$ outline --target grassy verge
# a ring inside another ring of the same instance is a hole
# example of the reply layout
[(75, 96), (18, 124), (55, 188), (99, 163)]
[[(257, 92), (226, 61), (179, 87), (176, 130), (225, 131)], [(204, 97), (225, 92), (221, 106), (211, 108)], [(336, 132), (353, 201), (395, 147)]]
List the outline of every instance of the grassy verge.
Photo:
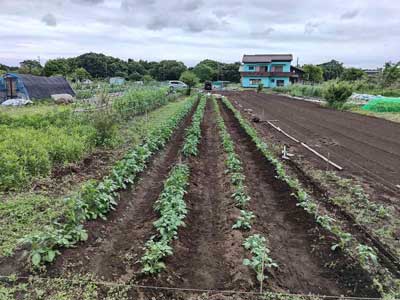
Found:
[[(54, 197), (54, 191), (44, 191), (39, 194), (30, 193), (28, 192), (8, 195), (0, 204), (0, 230), (2, 233), (0, 239), (0, 256), (7, 256), (12, 254), (21, 241), (21, 239), (29, 234), (35, 235), (46, 230), (47, 226), (51, 226), (56, 219), (65, 212), (68, 208), (67, 202), (64, 201), (65, 194)], [(188, 100), (173, 102), (156, 110), (151, 112), (146, 116), (140, 116), (130, 120), (122, 131), (122, 133), (126, 138), (124, 148), (133, 147), (142, 143), (147, 136), (152, 132), (160, 128), (187, 104)], [(77, 194), (81, 189), (82, 183), (75, 186), (65, 193), (72, 195)]]
[(349, 111), (360, 114), (374, 117), (381, 118), (394, 122), (400, 123), (400, 112), (377, 112), (367, 111), (360, 108), (362, 107), (357, 106), (353, 106), (348, 108)]

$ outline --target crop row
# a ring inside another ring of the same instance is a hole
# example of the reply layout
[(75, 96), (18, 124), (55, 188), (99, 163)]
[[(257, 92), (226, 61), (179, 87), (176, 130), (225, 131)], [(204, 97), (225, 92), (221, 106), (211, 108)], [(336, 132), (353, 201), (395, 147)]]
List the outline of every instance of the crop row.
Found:
[[(234, 229), (248, 230), (251, 229), (251, 221), (255, 218), (254, 213), (245, 209), (248, 202), (252, 199), (246, 194), (245, 179), (242, 163), (239, 157), (235, 152), (234, 142), (228, 132), (221, 114), (217, 101), (213, 98), (214, 109), (215, 109), (217, 116), (217, 124), (223, 147), (226, 154), (225, 164), (227, 168), (226, 173), (230, 175), (230, 180), (234, 190), (232, 196), (237, 207), (240, 208), (240, 215), (232, 227)], [(252, 257), (243, 261), (244, 265), (249, 266), (256, 272), (258, 281), (259, 280), (261, 287), (265, 278), (265, 270), (273, 267), (277, 267), (277, 265), (269, 255), (270, 251), (267, 246), (267, 239), (259, 234), (253, 234), (246, 239), (243, 244), (244, 248), (249, 251)]]
[(274, 167), (277, 174), (277, 178), (285, 182), (290, 187), (293, 192), (293, 196), (298, 200), (298, 206), (302, 207), (305, 211), (313, 216), (318, 224), (337, 238), (337, 240), (331, 247), (332, 250), (340, 249), (358, 261), (360, 266), (369, 273), (374, 276), (374, 283), (381, 291), (385, 290), (386, 293), (396, 293), (398, 288), (388, 271), (378, 263), (377, 255), (372, 247), (361, 244), (349, 233), (343, 230), (335, 219), (323, 214), (319, 212), (319, 208), (312, 198), (302, 186), (298, 179), (292, 177), (288, 174), (280, 160), (269, 150), (267, 145), (258, 135), (256, 130), (252, 127), (248, 121), (243, 118), (239, 111), (235, 109), (231, 103), (227, 98), (223, 97), (222, 101), (232, 112), (242, 127), (255, 144), (258, 149), (264, 156)]
[(185, 164), (177, 164), (170, 173), (168, 178), (165, 182), (163, 191), (153, 207), (159, 213), (160, 217), (157, 221), (154, 222), (154, 226), (157, 230), (158, 234), (153, 236), (145, 243), (145, 252), (141, 259), (141, 262), (143, 266), (142, 272), (149, 274), (155, 274), (165, 269), (163, 258), (173, 253), (171, 242), (177, 238), (178, 228), (184, 225), (184, 219), (188, 211), (184, 199), (189, 177), (189, 167)]
[(207, 98), (203, 97), (201, 99), (197, 109), (193, 116), (191, 125), (186, 131), (186, 135), (184, 145), (182, 151), (183, 154), (187, 157), (191, 155), (197, 156), (198, 152), (198, 145), (200, 141), (201, 137), (201, 121), (203, 118), (205, 108), (206, 104)]
[[(184, 199), (189, 178), (190, 170), (187, 164), (177, 164), (172, 170), (164, 184), (164, 189), (154, 206), (155, 211), (160, 215), (159, 219), (154, 222), (154, 226), (159, 234), (153, 236), (145, 243), (145, 252), (141, 259), (143, 267), (142, 272), (146, 274), (154, 274), (164, 270), (166, 266), (162, 260), (166, 257), (173, 254), (173, 250), (171, 245), (172, 241), (178, 237), (178, 228), (184, 225), (184, 220), (187, 213), (187, 208)], [(192, 155), (195, 156), (199, 153), (197, 149), (201, 138), (201, 122), (203, 118), (207, 98), (201, 98), (198, 106), (192, 118), (192, 122), (190, 126), (187, 130), (182, 151), (185, 157)]]
[(56, 222), (44, 232), (27, 237), (24, 241), (31, 245), (31, 249), (30, 258), (33, 266), (38, 267), (47, 262), (52, 262), (57, 254), (59, 254), (58, 248), (63, 247), (70, 247), (80, 241), (86, 240), (88, 235), (83, 227), (83, 223), (87, 220), (95, 219), (99, 217), (105, 219), (108, 212), (115, 209), (118, 199), (118, 190), (126, 188), (128, 184), (133, 183), (137, 177), (146, 167), (149, 160), (152, 155), (164, 147), (172, 135), (175, 129), (189, 112), (195, 102), (195, 98), (190, 98), (187, 102), (176, 114), (163, 124), (148, 133), (142, 143), (126, 154), (124, 158), (115, 164), (110, 174), (104, 178), (101, 182), (89, 182), (83, 186), (81, 191), (75, 196), (65, 199), (68, 209), (66, 213), (61, 220), (54, 221)]

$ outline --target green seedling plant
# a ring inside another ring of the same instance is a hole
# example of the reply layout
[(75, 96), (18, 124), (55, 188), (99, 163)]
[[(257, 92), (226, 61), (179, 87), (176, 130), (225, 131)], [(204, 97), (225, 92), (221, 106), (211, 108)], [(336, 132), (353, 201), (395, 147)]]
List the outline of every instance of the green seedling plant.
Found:
[(82, 226), (84, 221), (100, 218), (106, 219), (106, 216), (109, 211), (115, 209), (118, 203), (118, 191), (125, 188), (136, 180), (139, 175), (146, 167), (151, 156), (164, 147), (175, 129), (189, 112), (194, 104), (195, 98), (193, 97), (171, 118), (153, 130), (149, 132), (141, 144), (135, 147), (125, 155), (123, 159), (116, 163), (109, 175), (99, 182), (91, 181), (84, 185), (81, 191), (74, 196), (65, 199), (67, 206), (70, 208), (68, 213), (62, 218), (54, 223), (52, 229), (35, 236), (31, 237), (26, 240), (31, 246), (30, 261), (33, 267), (38, 267), (53, 260), (55, 256), (60, 253), (56, 250), (61, 247), (70, 247), (80, 241), (87, 239), (87, 235)]
[(369, 246), (360, 244), (357, 248), (358, 253), (360, 258), (361, 263), (369, 268), (371, 264), (375, 266), (376, 265), (378, 264), (378, 259), (376, 254), (374, 250)]
[(226, 153), (226, 157), (225, 164), (227, 169), (226, 169), (225, 173), (230, 175), (230, 180), (233, 186), (234, 190), (231, 196), (234, 200), (236, 206), (243, 209), (245, 208), (247, 204), (251, 199), (246, 192), (246, 188), (244, 184), (245, 180), (245, 176), (243, 173), (243, 168), (242, 163), (239, 157), (235, 152), (234, 144), (230, 135), (227, 130), (223, 119), (217, 102), (215, 98), (213, 98), (213, 105), (217, 115), (217, 125), (219, 129), (219, 134), (221, 138), (223, 148)]
[(193, 116), (191, 126), (187, 130), (183, 148), (182, 152), (186, 157), (191, 156), (198, 156), (198, 144), (200, 143), (201, 135), (201, 121), (202, 121), (206, 104), (207, 98), (203, 97), (200, 102)]
[(145, 252), (141, 259), (143, 267), (142, 272), (146, 274), (155, 274), (165, 269), (166, 266), (162, 260), (168, 255), (172, 255), (173, 251), (171, 245), (172, 241), (178, 237), (178, 229), (185, 225), (184, 220), (187, 214), (187, 207), (184, 198), (188, 184), (190, 171), (188, 166), (184, 164), (177, 164), (171, 171), (168, 178), (164, 184), (164, 188), (159, 198), (155, 203), (154, 208), (160, 215), (159, 219), (154, 222), (154, 227), (158, 230), (158, 235), (153, 237), (146, 243)]
[(251, 229), (251, 222), (255, 217), (254, 213), (250, 211), (242, 210), (241, 211), (240, 215), (235, 223), (232, 227), (234, 229), (240, 229), (247, 230)]
[(278, 264), (274, 262), (270, 255), (270, 251), (267, 247), (267, 242), (266, 238), (258, 234), (254, 234), (246, 239), (244, 243), (243, 242), (243, 247), (250, 252), (252, 256), (251, 259), (244, 259), (243, 264), (251, 267), (255, 271), (257, 275), (257, 279), (260, 283), (261, 287), (266, 278), (265, 271), (272, 268), (277, 268)]

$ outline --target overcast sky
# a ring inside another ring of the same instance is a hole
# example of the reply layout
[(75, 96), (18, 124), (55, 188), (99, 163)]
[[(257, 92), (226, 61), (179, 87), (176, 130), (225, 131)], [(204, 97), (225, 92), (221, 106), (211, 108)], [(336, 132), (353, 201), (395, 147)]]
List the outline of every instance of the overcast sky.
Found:
[(0, 0), (0, 63), (14, 65), (25, 59), (35, 59), (39, 56), (43, 62), (51, 58), (76, 56), (88, 52), (100, 52), (125, 59), (129, 58), (151, 60), (176, 59), (184, 61), (187, 65), (192, 66), (202, 59), (208, 58), (226, 62), (239, 61), (243, 54), (270, 53), (292, 53), (300, 63), (320, 63), (333, 58), (343, 62), (348, 66), (367, 67), (381, 66), (386, 61), (400, 61), (400, 0), (394, 0), (272, 0), (108, 0)]

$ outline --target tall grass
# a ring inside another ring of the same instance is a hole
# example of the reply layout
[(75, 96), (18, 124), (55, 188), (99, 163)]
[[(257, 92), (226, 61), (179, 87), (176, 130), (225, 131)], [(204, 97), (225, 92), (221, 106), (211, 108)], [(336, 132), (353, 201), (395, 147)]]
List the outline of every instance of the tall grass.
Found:
[(96, 103), (97, 107), (92, 107), (79, 113), (74, 112), (72, 108), (52, 106), (44, 106), (14, 109), (0, 109), (0, 191), (17, 190), (27, 186), (34, 178), (48, 176), (53, 168), (58, 165), (60, 166), (80, 160), (97, 146), (115, 146), (119, 128), (126, 119), (136, 115), (143, 114), (168, 103), (174, 96), (167, 95), (167, 89), (153, 88), (138, 88), (127, 91), (125, 95), (112, 101), (107, 97), (102, 97), (100, 102)]
[[(310, 97), (323, 98), (324, 91), (330, 86), (336, 82), (334, 81), (328, 81), (321, 84), (313, 85), (306, 85), (298, 84), (290, 85), (283, 87), (277, 87), (273, 88), (273, 91), (299, 97)], [(351, 88), (353, 92), (364, 94), (379, 95), (390, 97), (400, 97), (400, 89), (395, 87), (384, 88), (374, 83), (362, 80), (350, 83), (350, 82), (347, 83)]]
[(292, 84), (294, 85), (290, 85), (282, 87), (276, 87), (272, 89), (275, 91), (281, 93), (289, 94), (293, 96), (300, 97), (316, 97), (318, 98), (323, 96), (324, 85), (308, 85)]

